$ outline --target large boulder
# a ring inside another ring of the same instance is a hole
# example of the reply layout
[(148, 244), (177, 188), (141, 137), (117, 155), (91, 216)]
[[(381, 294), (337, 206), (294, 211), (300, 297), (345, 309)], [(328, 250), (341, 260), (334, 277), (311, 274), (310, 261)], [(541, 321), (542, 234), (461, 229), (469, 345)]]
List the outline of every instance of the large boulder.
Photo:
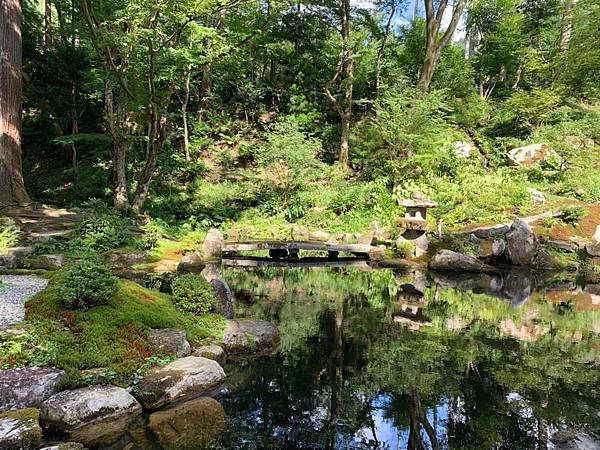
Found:
[(148, 428), (154, 435), (164, 450), (194, 449), (203, 448), (219, 437), (225, 429), (226, 423), (225, 413), (222, 405), (214, 399), (209, 397), (202, 397), (184, 403), (172, 408), (152, 413), (149, 418)]
[(183, 256), (181, 260), (177, 266), (177, 271), (181, 273), (200, 273), (206, 266), (205, 262), (202, 259), (198, 253), (194, 252), (195, 253), (189, 253)]
[(202, 253), (205, 258), (221, 258), (224, 242), (223, 236), (219, 230), (213, 228), (208, 232), (206, 237), (203, 243), (202, 249)]
[(220, 364), (224, 363), (226, 359), (226, 354), (224, 350), (221, 346), (215, 345), (206, 345), (195, 348), (192, 353), (192, 356), (202, 357), (216, 361)]
[(228, 354), (238, 355), (249, 354), (259, 354), (270, 353), (275, 349), (279, 342), (279, 332), (277, 327), (270, 322), (261, 320), (242, 319), (240, 320), (230, 320), (227, 325), (221, 342), (223, 347)]
[(38, 448), (42, 440), (42, 430), (39, 424), (39, 410), (32, 408), (16, 411), (12, 411), (0, 414), (0, 449), (5, 450), (33, 450)]
[(191, 351), (191, 347), (187, 339), (185, 330), (170, 328), (165, 329), (154, 329), (149, 332), (148, 339), (151, 346), (160, 351), (172, 354), (178, 357), (182, 357), (190, 355)]
[(96, 386), (64, 391), (54, 395), (43, 403), (40, 412), (40, 419), (44, 427), (55, 433), (66, 436), (71, 440), (92, 446), (112, 443), (127, 430), (129, 425), (142, 411), (141, 406), (133, 396), (123, 388), (112, 386)]
[(600, 257), (600, 244), (588, 244), (585, 246), (586, 254), (592, 257)]
[(47, 367), (32, 367), (28, 368), (15, 369), (0, 371), (0, 412), (25, 408), (36, 407), (40, 406), (42, 402), (54, 394), (58, 384), (64, 376), (65, 372), (58, 369)]
[(223, 279), (212, 279), (210, 282), (214, 292), (216, 301), (215, 304), (215, 312), (231, 320), (234, 316), (234, 311), (233, 294), (228, 284)]
[(543, 143), (531, 144), (526, 146), (515, 148), (509, 151), (508, 156), (509, 162), (514, 165), (521, 166), (530, 166), (552, 159), (560, 160), (560, 156), (547, 144)]
[(495, 272), (494, 268), (483, 263), (476, 258), (472, 256), (444, 249), (436, 253), (429, 263), (429, 269), (441, 271), (476, 272)]
[(141, 394), (141, 400), (145, 408), (152, 410), (157, 409), (167, 404), (197, 396), (210, 391), (223, 382), (225, 378), (225, 373), (220, 365), (215, 361), (203, 357), (189, 356), (174, 361), (162, 367), (156, 368), (146, 375), (139, 386)]
[(539, 250), (539, 243), (533, 231), (527, 223), (521, 219), (516, 219), (511, 226), (509, 231), (506, 235), (506, 242), (507, 240), (506, 250), (507, 258), (513, 265), (528, 266), (532, 264)]
[(313, 231), (309, 232), (309, 240), (312, 241), (326, 242), (330, 240), (332, 236), (328, 233), (323, 231), (317, 230), (318, 231)]
[(46, 255), (41, 255), (36, 258), (32, 259), (29, 264), (32, 269), (55, 270), (62, 268), (65, 264), (65, 254), (48, 254)]

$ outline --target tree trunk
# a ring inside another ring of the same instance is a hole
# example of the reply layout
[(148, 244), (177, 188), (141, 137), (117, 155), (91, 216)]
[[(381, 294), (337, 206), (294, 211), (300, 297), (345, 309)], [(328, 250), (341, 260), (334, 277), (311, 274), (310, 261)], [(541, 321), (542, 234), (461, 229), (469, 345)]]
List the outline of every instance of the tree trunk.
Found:
[(384, 29), (384, 33), (381, 44), (378, 50), (376, 62), (376, 96), (377, 100), (380, 96), (381, 84), (381, 76), (383, 59), (385, 51), (387, 40), (390, 32), (391, 26), (396, 10), (396, 1), (392, 0), (391, 10), (389, 15), (388, 20)]
[(106, 120), (112, 139), (113, 178), (114, 182), (114, 207), (117, 209), (126, 209), (129, 205), (127, 190), (126, 165), (126, 149), (121, 124), (121, 115), (118, 108), (115, 109), (113, 92), (110, 83), (106, 81), (105, 86), (105, 98)]
[(425, 0), (426, 18), (426, 45), (425, 56), (418, 84), (422, 95), (425, 95), (428, 91), (443, 49), (449, 44), (455, 31), (466, 4), (467, 0), (458, 0), (453, 9), (450, 23), (441, 38), (439, 38), (440, 28), (448, 0), (440, 0), (437, 11), (435, 11), (434, 4), (434, 0)]
[[(324, 89), (326, 95), (333, 104), (340, 117), (341, 125), (341, 131), (339, 155), (339, 160), (345, 170), (348, 168), (349, 156), (349, 147), (350, 125), (352, 114), (353, 84), (354, 65), (350, 40), (350, 4), (349, 0), (339, 0), (339, 17), (341, 25), (340, 31), (342, 40), (342, 49), (335, 75), (327, 84)], [(342, 82), (345, 86), (343, 97), (340, 101), (332, 94), (331, 89), (332, 85), (341, 77)]]
[(190, 87), (191, 71), (191, 67), (188, 67), (185, 76), (185, 88), (184, 99), (182, 103), (181, 111), (182, 115), (183, 137), (183, 142), (185, 158), (187, 162), (191, 161), (189, 141), (189, 128), (188, 124), (187, 113), (190, 96)]
[(52, 6), (50, 0), (45, 0), (44, 5), (44, 34), (43, 39), (44, 49), (46, 52), (49, 51), (52, 45)]
[(573, 13), (573, 4), (574, 0), (565, 0), (564, 4), (564, 8), (563, 23), (561, 34), (560, 47), (561, 52), (565, 52), (569, 49), (572, 31)]
[(1, 0), (0, 5), (0, 204), (26, 204), (31, 201), (25, 190), (22, 173), (21, 150), (22, 91), (22, 12), (20, 0)]

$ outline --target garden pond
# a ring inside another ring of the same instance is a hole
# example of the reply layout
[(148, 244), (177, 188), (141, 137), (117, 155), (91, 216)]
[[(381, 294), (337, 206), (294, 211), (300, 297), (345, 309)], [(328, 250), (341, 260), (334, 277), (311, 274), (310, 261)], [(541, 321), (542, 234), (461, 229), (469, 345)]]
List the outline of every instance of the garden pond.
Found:
[(237, 316), (264, 319), (278, 324), (281, 344), (273, 355), (229, 361), (225, 366), (228, 377), (209, 413), (203, 400), (180, 406), (176, 430), (159, 441), (148, 440), (148, 448), (281, 449), (600, 449), (600, 285), (581, 285), (559, 274), (530, 274), (522, 271), (499, 274), (445, 274), (385, 269), (256, 267), (258, 268), (225, 268), (224, 277), (233, 291)]

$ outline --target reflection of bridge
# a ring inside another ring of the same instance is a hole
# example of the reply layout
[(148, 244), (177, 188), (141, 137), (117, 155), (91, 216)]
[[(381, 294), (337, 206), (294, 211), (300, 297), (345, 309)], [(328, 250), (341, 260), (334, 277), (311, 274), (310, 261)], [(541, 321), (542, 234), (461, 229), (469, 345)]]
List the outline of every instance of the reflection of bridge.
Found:
[(334, 259), (313, 257), (315, 258), (279, 259), (255, 257), (249, 257), (229, 256), (222, 259), (223, 266), (230, 267), (285, 267), (292, 268), (296, 267), (300, 268), (319, 267), (341, 268), (346, 267), (369, 269), (371, 268), (368, 260), (356, 258), (340, 258)]
[(222, 249), (224, 255), (263, 250), (268, 250), (271, 257), (276, 258), (287, 258), (291, 261), (298, 258), (299, 250), (310, 251), (321, 251), (326, 252), (330, 258), (337, 258), (340, 253), (350, 254), (362, 259), (371, 259), (375, 252), (383, 250), (370, 245), (356, 244), (343, 244), (309, 241), (250, 241), (248, 242), (225, 242)]

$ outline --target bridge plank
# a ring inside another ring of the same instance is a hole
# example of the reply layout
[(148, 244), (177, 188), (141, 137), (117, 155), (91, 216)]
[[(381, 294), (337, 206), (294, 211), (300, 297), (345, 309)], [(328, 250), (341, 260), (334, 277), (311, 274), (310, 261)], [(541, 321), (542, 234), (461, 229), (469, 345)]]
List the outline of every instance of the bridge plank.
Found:
[(321, 242), (299, 241), (250, 241), (248, 242), (225, 242), (223, 248), (224, 253), (247, 251), (268, 250), (276, 249), (287, 250), (309, 250), (333, 252), (342, 252), (354, 254), (367, 254), (377, 247), (369, 245), (357, 244), (342, 244)]

